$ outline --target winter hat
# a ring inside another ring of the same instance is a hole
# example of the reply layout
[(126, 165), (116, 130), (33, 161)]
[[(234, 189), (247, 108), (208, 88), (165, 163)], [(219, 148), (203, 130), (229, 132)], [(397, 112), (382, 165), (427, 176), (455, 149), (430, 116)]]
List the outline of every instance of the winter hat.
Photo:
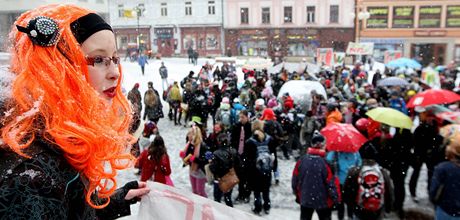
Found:
[(314, 146), (315, 146), (320, 143), (324, 143), (325, 141), (325, 139), (323, 135), (322, 135), (316, 130), (313, 135), (313, 136), (311, 140), (311, 145)]
[(134, 86), (134, 88), (138, 89), (139, 87), (139, 83), (135, 83)]
[(78, 43), (82, 43), (92, 35), (98, 31), (107, 30), (114, 32), (113, 31), (110, 25), (105, 22), (102, 17), (94, 13), (90, 13), (80, 18), (70, 24), (73, 33)]
[(274, 109), (269, 108), (265, 108), (267, 109), (264, 109), (263, 113), (260, 119), (261, 120), (276, 120), (275, 114), (273, 110)]
[(258, 99), (255, 101), (255, 105), (258, 106), (264, 106), (265, 104), (265, 103), (264, 99)]
[(223, 98), (221, 103), (229, 104), (230, 102), (228, 97), (225, 97)]
[(277, 106), (278, 104), (276, 98), (277, 97), (274, 97), (272, 98), (268, 101), (267, 106), (269, 108), (273, 108)]
[(293, 99), (289, 97), (290, 98), (287, 98), (284, 102), (284, 106), (286, 109), (290, 109), (294, 108), (294, 101)]
[(355, 122), (355, 126), (358, 130), (362, 132), (366, 132), (367, 131), (367, 127), (368, 127), (370, 123), (368, 119), (366, 118), (361, 118)]
[(201, 118), (197, 116), (193, 116), (192, 118), (192, 122), (197, 123), (195, 124), (201, 125), (202, 123)]

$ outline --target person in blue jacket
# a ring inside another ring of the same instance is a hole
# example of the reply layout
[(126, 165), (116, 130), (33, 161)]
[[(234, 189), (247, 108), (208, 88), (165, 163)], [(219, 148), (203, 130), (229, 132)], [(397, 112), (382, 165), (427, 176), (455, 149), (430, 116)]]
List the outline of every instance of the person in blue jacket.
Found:
[(392, 91), (391, 94), (391, 96), (389, 100), (389, 106), (394, 109), (399, 111), (407, 115), (408, 114), (408, 110), (407, 109), (406, 104), (403, 98), (401, 98), (399, 93), (396, 91)]
[(449, 144), (447, 145), (446, 152), (447, 161), (441, 163), (435, 167), (429, 191), (430, 200), (436, 205), (436, 219), (441, 220), (460, 220), (460, 147), (460, 135), (456, 135), (451, 139)]
[(146, 64), (148, 64), (148, 59), (146, 55), (142, 54), (141, 54), (138, 59), (138, 63), (140, 66), (142, 71), (142, 75), (144, 75), (145, 67)]
[(238, 98), (234, 98), (233, 103), (233, 107), (231, 111), (231, 124), (233, 125), (237, 123), (239, 119), (239, 114), (241, 111), (247, 109), (241, 104), (239, 99)]
[(311, 145), (306, 154), (299, 159), (293, 171), (291, 186), (296, 198), (296, 202), (300, 204), (301, 208), (300, 220), (306, 220), (311, 219), (314, 211), (316, 211), (320, 220), (331, 220), (331, 206), (339, 203), (341, 195), (340, 188), (332, 171), (325, 159), (325, 138), (316, 131), (311, 141)]
[[(326, 160), (331, 166), (335, 175), (339, 178), (342, 190), (344, 185), (349, 171), (352, 167), (358, 167), (362, 165), (362, 160), (359, 152), (351, 153), (352, 152), (347, 152), (329, 151), (326, 156)], [(344, 203), (340, 203), (337, 208), (338, 212), (338, 216), (339, 220), (344, 219), (345, 207)], [(347, 205), (347, 214), (351, 219), (352, 215), (352, 207)]]

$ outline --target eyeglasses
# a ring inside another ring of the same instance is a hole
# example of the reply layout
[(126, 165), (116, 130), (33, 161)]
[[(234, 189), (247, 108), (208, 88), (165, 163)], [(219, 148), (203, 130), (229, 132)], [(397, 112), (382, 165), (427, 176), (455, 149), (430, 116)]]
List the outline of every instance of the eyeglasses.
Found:
[(96, 67), (106, 67), (110, 66), (111, 61), (112, 62), (116, 65), (118, 65), (120, 62), (120, 57), (106, 57), (102, 56), (88, 57), (87, 55), (86, 59), (87, 65), (90, 65)]

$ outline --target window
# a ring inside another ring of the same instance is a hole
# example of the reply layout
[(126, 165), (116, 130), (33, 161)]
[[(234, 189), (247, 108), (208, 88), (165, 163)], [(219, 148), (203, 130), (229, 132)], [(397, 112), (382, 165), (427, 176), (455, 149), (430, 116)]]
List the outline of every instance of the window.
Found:
[(330, 5), (330, 23), (338, 23), (339, 13), (339, 6), (337, 5)]
[(123, 4), (119, 4), (118, 7), (118, 17), (124, 17), (124, 5)]
[(307, 6), (307, 23), (315, 23), (315, 6)]
[(389, 11), (388, 7), (368, 7), (367, 10), (368, 11), (370, 15), (369, 19), (366, 20), (367, 24), (366, 27), (369, 28), (387, 28), (388, 26), (388, 17)]
[(167, 3), (161, 3), (161, 16), (166, 17), (167, 15)]
[(265, 7), (263, 8), (262, 9), (262, 23), (265, 24), (270, 24), (270, 9), (269, 7)]
[(440, 6), (421, 6), (419, 10), (419, 27), (422, 28), (435, 28), (440, 27), (442, 7)]
[(292, 23), (292, 6), (286, 6), (288, 7), (284, 7), (284, 22), (287, 23)]
[(192, 15), (192, 3), (190, 2), (185, 2), (185, 14), (188, 15)]
[(392, 27), (395, 28), (412, 28), (414, 23), (413, 21), (414, 19), (414, 7), (412, 6), (394, 6), (393, 9), (393, 20)]
[(208, 14), (211, 15), (215, 15), (215, 1), (208, 1)]
[(241, 17), (241, 24), (248, 24), (249, 22), (249, 9), (247, 8), (242, 8), (240, 9)]
[(460, 27), (460, 5), (455, 5), (457, 6), (447, 6), (446, 25), (446, 27), (450, 28), (453, 27)]

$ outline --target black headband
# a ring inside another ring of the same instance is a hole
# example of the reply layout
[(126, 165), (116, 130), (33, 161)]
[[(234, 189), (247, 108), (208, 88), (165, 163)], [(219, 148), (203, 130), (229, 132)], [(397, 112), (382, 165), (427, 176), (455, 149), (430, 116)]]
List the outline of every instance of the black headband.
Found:
[(82, 43), (92, 35), (97, 32), (103, 30), (109, 30), (113, 32), (113, 31), (110, 25), (105, 22), (99, 15), (92, 13), (86, 15), (79, 18), (73, 22), (72, 22), (70, 26), (73, 33), (78, 43), (82, 44)]

